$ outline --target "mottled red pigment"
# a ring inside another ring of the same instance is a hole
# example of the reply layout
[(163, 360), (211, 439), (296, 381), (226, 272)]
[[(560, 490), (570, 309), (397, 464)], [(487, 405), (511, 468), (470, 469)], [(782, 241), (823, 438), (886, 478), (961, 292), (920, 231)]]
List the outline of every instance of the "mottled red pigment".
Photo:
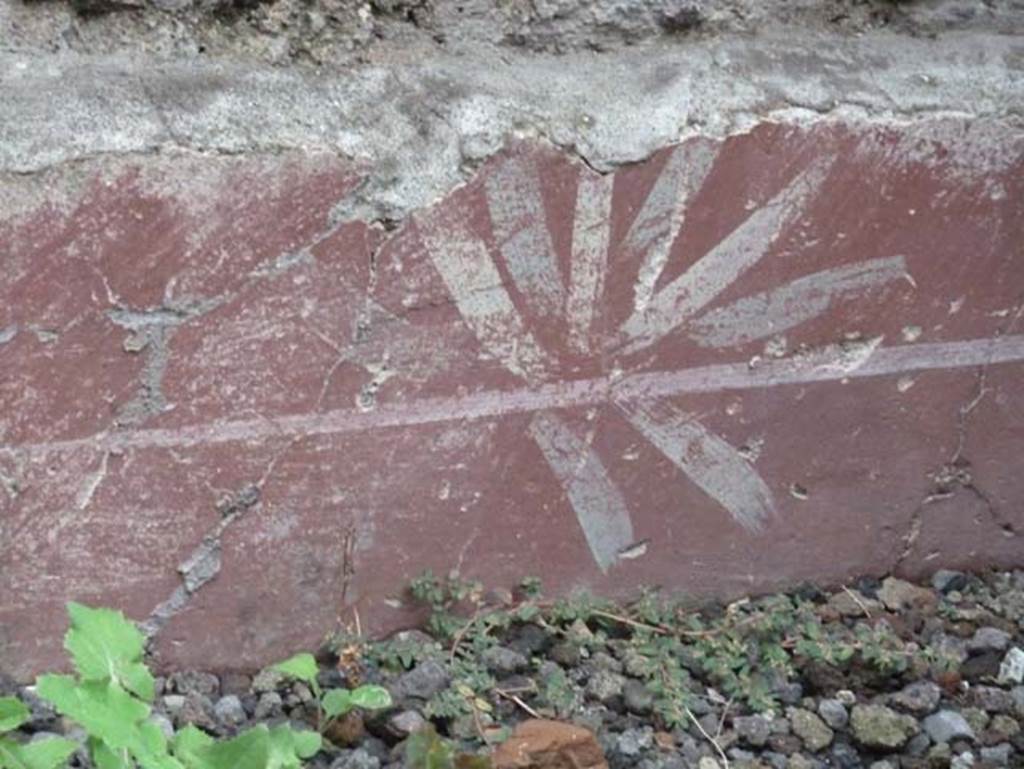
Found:
[[(357, 608), (365, 628), (381, 632), (410, 621), (402, 586), (423, 569), (460, 572), (500, 585), (534, 573), (554, 592), (580, 588), (621, 595), (650, 584), (701, 596), (728, 596), (812, 579), (836, 582), (862, 572), (917, 574), (934, 567), (1022, 563), (1024, 428), (1024, 163), (1021, 156), (994, 169), (965, 168), (952, 147), (885, 129), (765, 127), (719, 142), (696, 138), (604, 178), (544, 145), (516, 144), (484, 166), (472, 181), (391, 231), (363, 222), (334, 222), (330, 212), (356, 188), (363, 170), (326, 157), (236, 158), (190, 181), (196, 161), (107, 170), (73, 201), (0, 222), (0, 534), (0, 669), (21, 678), (58, 663), (65, 600), (112, 605), (151, 621), (162, 665), (249, 668), (317, 642)], [(220, 566), (201, 580), (187, 565), (206, 539)]]

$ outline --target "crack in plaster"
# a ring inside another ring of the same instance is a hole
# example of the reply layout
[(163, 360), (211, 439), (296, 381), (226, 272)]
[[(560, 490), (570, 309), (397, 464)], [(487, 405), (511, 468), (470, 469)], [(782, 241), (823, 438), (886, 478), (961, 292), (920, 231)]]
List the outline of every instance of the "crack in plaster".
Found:
[(303, 247), (264, 261), (252, 269), (237, 288), (209, 298), (176, 298), (170, 295), (177, 279), (171, 278), (165, 288), (165, 299), (160, 306), (141, 310), (125, 306), (111, 289), (105, 275), (101, 275), (110, 303), (115, 306), (106, 312), (107, 319), (132, 333), (122, 343), (124, 351), (131, 354), (146, 353), (136, 396), (120, 406), (114, 420), (115, 428), (138, 427), (150, 418), (173, 408), (168, 402), (162, 390), (162, 383), (169, 359), (171, 338), (178, 327), (204, 315), (233, 300), (256, 282), (278, 276), (300, 266), (311, 264), (314, 260), (312, 250), (337, 232), (346, 222), (333, 222)]
[(140, 626), (144, 635), (151, 641), (171, 619), (186, 609), (193, 596), (220, 573), (222, 562), (222, 536), (232, 524), (260, 502), (260, 491), (257, 485), (249, 485), (217, 506), (222, 519), (205, 535), (200, 543), (177, 568), (181, 583), (166, 600), (160, 603)]
[[(970, 417), (979, 406), (991, 390), (987, 385), (989, 367), (996, 362), (994, 353), (984, 357), (976, 368), (975, 387), (968, 400), (961, 404), (957, 411), (954, 425), (955, 445), (948, 461), (930, 476), (934, 484), (932, 489), (911, 514), (906, 533), (900, 539), (903, 547), (894, 560), (892, 570), (898, 569), (910, 556), (924, 526), (924, 513), (928, 505), (953, 497), (958, 489), (962, 489), (973, 495), (984, 505), (992, 523), (1007, 537), (1017, 537), (1021, 534), (1013, 523), (1002, 513), (986, 491), (978, 485), (972, 471), (972, 463), (964, 455), (967, 442)], [(997, 331), (990, 344), (994, 345), (999, 340), (1012, 335), (1024, 315), (1024, 297), (1022, 297), (1015, 312), (1006, 324)]]
[(152, 416), (158, 415), (172, 408), (168, 403), (162, 391), (162, 383), (169, 356), (169, 343), (176, 327), (205, 314), (222, 303), (223, 297), (205, 300), (166, 300), (162, 306), (146, 310), (139, 310), (119, 306), (105, 313), (111, 322), (132, 332), (122, 345), (124, 350), (131, 354), (146, 353), (136, 396), (118, 408), (115, 418), (115, 427), (138, 426)]

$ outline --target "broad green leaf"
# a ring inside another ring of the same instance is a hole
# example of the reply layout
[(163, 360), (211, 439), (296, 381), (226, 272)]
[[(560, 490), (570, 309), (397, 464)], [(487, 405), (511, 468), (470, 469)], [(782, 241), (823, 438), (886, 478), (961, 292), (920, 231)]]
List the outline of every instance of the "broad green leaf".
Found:
[(322, 745), (322, 738), (318, 732), (307, 730), (296, 731), (288, 724), (282, 724), (270, 729), (271, 755), (268, 769), (298, 769), (301, 765), (301, 760), (316, 755)]
[(13, 697), (4, 697), (0, 699), (0, 732), (13, 730), (30, 719), (30, 711), (21, 701)]
[(154, 682), (152, 676), (142, 661), (144, 649), (144, 638), (137, 628), (119, 611), (103, 608), (92, 608), (72, 601), (67, 607), (72, 625), (65, 637), (65, 648), (70, 653), (81, 678), (87, 681), (101, 681), (111, 679), (146, 701), (152, 701), (154, 696)]
[(270, 757), (270, 740), (269, 731), (265, 725), (259, 725), (228, 741), (215, 743), (197, 752), (203, 769), (262, 769), (268, 765)]
[(0, 769), (24, 769), (25, 765), (21, 758), (19, 750), (21, 746), (10, 739), (0, 736)]
[(407, 740), (405, 753), (406, 765), (412, 769), (453, 769), (454, 763), (454, 755), (451, 746), (439, 736), (431, 725), (426, 728), (411, 735)]
[(315, 690), (317, 686), (318, 667), (314, 657), (310, 653), (303, 652), (273, 666), (272, 669), (308, 684)]
[(295, 753), (302, 759), (309, 759), (316, 755), (322, 748), (322, 737), (318, 732), (310, 730), (294, 731)]
[(325, 714), (328, 719), (342, 715), (350, 711), (354, 707), (351, 696), (351, 692), (345, 689), (335, 688), (327, 691), (324, 696), (322, 702), (322, 706)]
[(216, 742), (212, 737), (193, 725), (189, 724), (174, 734), (172, 745), (172, 750), (176, 758), (189, 769), (201, 767), (201, 760), (198, 755), (204, 749)]
[(58, 711), (81, 724), (89, 734), (99, 736), (111, 749), (130, 748), (139, 743), (139, 723), (148, 717), (150, 710), (148, 706), (132, 697), (117, 685), (106, 682), (86, 682), (79, 684), (72, 677), (52, 674), (39, 677), (37, 684), (38, 695), (53, 704)]
[(299, 761), (295, 754), (293, 737), (289, 725), (282, 724), (271, 729), (269, 737), (270, 746), (269, 753), (270, 753), (266, 769), (298, 769)]
[(161, 729), (154, 722), (144, 721), (138, 726), (138, 739), (129, 748), (136, 759), (143, 769), (183, 769), (182, 764), (168, 754), (167, 738)]
[(392, 701), (390, 693), (384, 687), (372, 685), (366, 685), (356, 688), (350, 692), (350, 697), (352, 705), (369, 710), (386, 708), (392, 706)]
[(113, 750), (100, 740), (95, 738), (90, 738), (90, 754), (97, 769), (135, 769), (129, 757), (126, 749)]
[(63, 738), (54, 738), (26, 744), (19, 744), (7, 739), (0, 738), (0, 766), (4, 769), (57, 769), (65, 764), (70, 756), (78, 747), (77, 743)]
[(147, 721), (140, 723), (129, 745), (125, 747), (114, 748), (98, 737), (90, 737), (90, 753), (98, 769), (135, 769), (136, 763), (144, 769), (184, 769), (183, 765), (167, 753), (167, 741), (165, 736), (157, 725)]
[(78, 749), (79, 745), (75, 741), (63, 738), (51, 738), (30, 743), (19, 747), (25, 764), (30, 769), (56, 769), (65, 765), (72, 754)]

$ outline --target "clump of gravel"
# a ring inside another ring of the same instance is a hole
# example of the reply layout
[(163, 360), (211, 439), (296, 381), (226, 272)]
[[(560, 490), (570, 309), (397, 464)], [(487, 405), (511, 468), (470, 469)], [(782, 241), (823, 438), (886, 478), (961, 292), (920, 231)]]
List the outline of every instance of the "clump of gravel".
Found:
[[(308, 765), (322, 769), (394, 769), (403, 765), (403, 740), (430, 724), (467, 750), (480, 751), (485, 741), (499, 742), (517, 722), (537, 716), (560, 718), (594, 731), (612, 769), (722, 769), (724, 753), (733, 769), (993, 769), (1024, 766), (1024, 571), (972, 574), (943, 570), (924, 587), (895, 579), (865, 579), (833, 593), (805, 587), (798, 594), (820, 620), (826, 633), (866, 639), (881, 626), (897, 643), (898, 666), (805, 659), (783, 628), (783, 645), (797, 663), (790, 675), (776, 676), (765, 707), (754, 708), (741, 693), (727, 696), (690, 648), (691, 639), (713, 635), (730, 610), (715, 606), (693, 615), (691, 627), (702, 628), (685, 637), (677, 663), (687, 683), (684, 719), (668, 719), (664, 694), (652, 680), (643, 645), (668, 634), (648, 630), (630, 607), (606, 608), (586, 618), (515, 613), (516, 599), (508, 595), (497, 620), (482, 633), (479, 616), (443, 629), (406, 631), (379, 643), (342, 638), (324, 658), (321, 681), (324, 687), (379, 683), (390, 689), (395, 705), (385, 712), (352, 715), (326, 730), (332, 743)], [(316, 724), (316, 701), (309, 688), (268, 670), (252, 675), (181, 671), (158, 680), (153, 720), (167, 732), (191, 722), (215, 735), (231, 735), (258, 722)], [(24, 729), (34, 735), (65, 733), (82, 738), (28, 689), (20, 690), (34, 716)], [(78, 755), (75, 766), (86, 766), (84, 755)]]

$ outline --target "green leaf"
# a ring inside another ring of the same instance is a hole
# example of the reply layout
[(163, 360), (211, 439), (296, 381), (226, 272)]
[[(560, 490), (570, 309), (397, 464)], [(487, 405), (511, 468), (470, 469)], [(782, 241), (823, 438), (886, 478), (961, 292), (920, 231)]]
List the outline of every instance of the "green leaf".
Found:
[(453, 769), (454, 763), (453, 751), (450, 745), (440, 737), (431, 725), (426, 728), (413, 734), (407, 739), (405, 752), (406, 764), (411, 769)]
[(65, 765), (72, 754), (78, 749), (79, 745), (75, 741), (63, 738), (52, 738), (30, 743), (21, 747), (21, 751), (26, 765), (32, 769), (54, 769)]
[(358, 707), (368, 710), (388, 708), (392, 705), (392, 699), (390, 693), (384, 687), (372, 685), (361, 686), (350, 692), (350, 700), (352, 705)]
[(198, 756), (204, 769), (263, 769), (268, 766), (271, 753), (270, 733), (265, 725), (259, 725), (228, 741), (215, 743), (198, 751)]
[(8, 739), (0, 739), (0, 767), (7, 769), (55, 769), (65, 764), (79, 745), (73, 741), (61, 738), (53, 738), (32, 743), (24, 744), (18, 744)]
[(270, 730), (269, 755), (265, 769), (300, 769), (301, 763), (295, 753), (294, 742), (290, 727), (286, 725), (281, 725)]
[(129, 757), (126, 749), (113, 750), (100, 740), (95, 738), (90, 738), (90, 754), (97, 769), (135, 769)]
[(138, 723), (148, 717), (150, 710), (148, 706), (132, 697), (117, 685), (109, 682), (85, 682), (79, 685), (72, 677), (52, 674), (39, 677), (37, 684), (38, 695), (53, 704), (58, 711), (81, 724), (89, 734), (99, 736), (113, 749), (128, 748), (138, 737)]
[(322, 701), (322, 706), (325, 714), (328, 719), (342, 715), (352, 710), (355, 706), (352, 701), (351, 692), (348, 690), (337, 688), (326, 691)]
[(13, 730), (30, 719), (30, 711), (21, 701), (13, 697), (4, 697), (0, 699), (0, 732)]
[(314, 689), (317, 685), (318, 667), (314, 657), (310, 653), (303, 652), (275, 665), (272, 669), (308, 684)]
[(287, 724), (282, 724), (270, 730), (270, 756), (267, 769), (301, 769), (302, 759), (311, 757), (319, 751), (322, 744), (320, 734), (312, 731), (297, 731)]
[[(37, 690), (40, 696), (53, 704), (58, 711), (81, 724), (90, 735), (96, 737), (115, 755), (120, 751), (128, 751), (144, 769), (181, 769), (181, 764), (166, 753), (166, 738), (156, 725), (145, 721), (151, 709), (111, 681), (90, 681), (79, 683), (69, 676), (47, 675), (38, 679)], [(115, 757), (103, 756), (109, 766), (116, 767)]]
[(313, 758), (322, 748), (322, 737), (318, 732), (310, 730), (294, 731), (295, 752), (298, 756), (303, 759)]
[(151, 721), (145, 721), (138, 726), (138, 739), (130, 746), (130, 750), (143, 769), (183, 769), (182, 764), (168, 754), (167, 749), (167, 739), (161, 728)]
[(104, 608), (93, 608), (73, 602), (67, 606), (72, 625), (65, 637), (65, 647), (70, 654), (81, 678), (87, 681), (99, 681), (112, 680), (146, 701), (152, 701), (154, 697), (154, 683), (152, 675), (142, 662), (144, 647), (144, 638), (134, 624), (127, 620), (121, 612)]
[(189, 724), (175, 733), (172, 743), (172, 751), (176, 758), (190, 769), (201, 766), (199, 755), (203, 749), (213, 745), (215, 741), (212, 737), (193, 725)]

